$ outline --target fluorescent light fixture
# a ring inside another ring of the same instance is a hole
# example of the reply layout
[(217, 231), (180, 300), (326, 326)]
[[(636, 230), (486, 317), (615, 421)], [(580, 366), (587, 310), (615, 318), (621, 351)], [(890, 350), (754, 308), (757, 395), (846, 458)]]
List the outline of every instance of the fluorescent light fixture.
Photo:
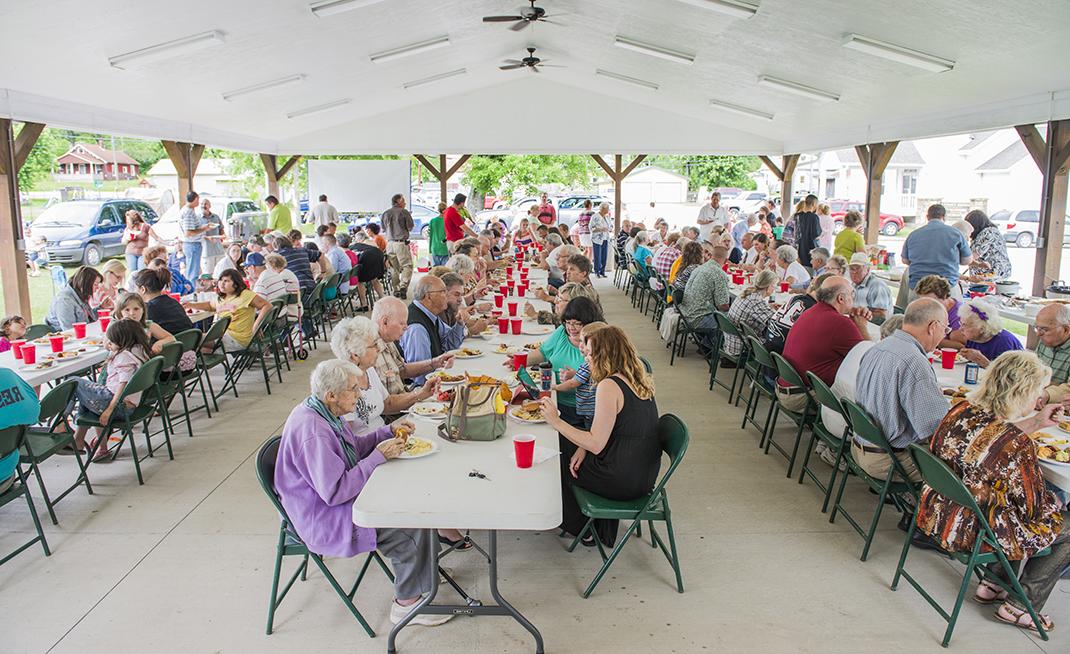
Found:
[(224, 37), (222, 32), (218, 30), (213, 30), (184, 37), (115, 56), (108, 58), (109, 64), (113, 67), (124, 70), (140, 65), (154, 62), (210, 47), (224, 44)]
[(695, 57), (692, 55), (650, 44), (645, 43), (617, 35), (614, 44), (618, 47), (682, 64), (689, 65), (693, 63)]
[(293, 85), (303, 82), (306, 76), (303, 74), (297, 74), (256, 84), (223, 93), (222, 96), (224, 100), (229, 101), (242, 96), (280, 87)]
[(362, 8), (382, 2), (384, 0), (326, 0), (311, 4), (308, 9), (317, 17), (321, 18), (331, 16), (353, 10)]
[(466, 68), (461, 68), (412, 81), (403, 83), (403, 89), (408, 89), (430, 83), (449, 78), (461, 75), (466, 74), (467, 70)]
[(899, 63), (910, 65), (931, 72), (944, 72), (952, 70), (955, 64), (953, 61), (915, 50), (856, 34), (848, 34), (842, 45), (847, 48), (884, 58)]
[(342, 99), (315, 106), (297, 110), (287, 113), (286, 116), (288, 119), (292, 119), (318, 113), (346, 105), (352, 102), (351, 97)]
[(416, 43), (385, 51), (371, 55), (370, 60), (374, 63), (384, 63), (405, 57), (418, 54), (450, 45), (449, 35), (444, 35), (439, 37)]
[(837, 94), (794, 82), (765, 75), (761, 75), (758, 79), (759, 84), (798, 95), (807, 98), (822, 101), (838, 101), (841, 97)]
[(758, 110), (714, 99), (709, 100), (711, 106), (733, 113), (753, 118), (757, 118), (769, 121), (773, 120), (775, 115)]
[(600, 76), (646, 88), (655, 91), (659, 89), (659, 85), (655, 83), (613, 72), (601, 69), (596, 69), (595, 73)]
[(748, 18), (756, 14), (759, 6), (738, 0), (678, 0), (681, 2), (697, 7), (711, 10), (735, 17), (742, 18)]

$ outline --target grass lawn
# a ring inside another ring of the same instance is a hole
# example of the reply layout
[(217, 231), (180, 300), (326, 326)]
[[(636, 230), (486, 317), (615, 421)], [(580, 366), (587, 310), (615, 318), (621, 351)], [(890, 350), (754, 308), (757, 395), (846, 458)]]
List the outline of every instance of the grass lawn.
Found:
[(113, 181), (115, 180), (104, 180), (98, 188), (92, 181), (64, 181), (52, 179), (45, 179), (37, 182), (32, 189), (27, 190), (40, 192), (55, 191), (69, 187), (75, 187), (84, 189), (88, 191), (107, 191), (124, 190), (128, 188), (136, 187), (139, 183), (139, 179)]
[[(42, 269), (40, 275), (36, 277), (28, 277), (28, 283), (31, 302), (32, 317), (23, 316), (31, 323), (42, 323), (48, 312), (54, 293), (50, 275), (46, 269)], [(5, 305), (3, 313), (4, 317), (18, 311), (14, 309), (10, 310)], [(69, 277), (76, 271), (78, 267), (69, 267), (65, 269)]]

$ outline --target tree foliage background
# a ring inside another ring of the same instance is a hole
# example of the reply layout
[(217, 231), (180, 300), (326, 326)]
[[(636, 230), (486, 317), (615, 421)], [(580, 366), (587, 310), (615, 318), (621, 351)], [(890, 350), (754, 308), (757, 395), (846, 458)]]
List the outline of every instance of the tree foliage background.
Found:
[(464, 182), (472, 186), (472, 195), (478, 197), (493, 192), (512, 198), (518, 190), (523, 194), (535, 194), (542, 185), (553, 184), (586, 187), (595, 175), (595, 162), (587, 155), (510, 155), (477, 155), (468, 160), (464, 174)]
[(703, 155), (657, 155), (648, 157), (647, 162), (689, 177), (689, 189), (693, 191), (704, 185), (708, 188), (721, 187), (734, 187), (750, 190), (756, 189), (756, 184), (750, 175), (760, 169), (761, 163), (757, 157), (749, 156)]

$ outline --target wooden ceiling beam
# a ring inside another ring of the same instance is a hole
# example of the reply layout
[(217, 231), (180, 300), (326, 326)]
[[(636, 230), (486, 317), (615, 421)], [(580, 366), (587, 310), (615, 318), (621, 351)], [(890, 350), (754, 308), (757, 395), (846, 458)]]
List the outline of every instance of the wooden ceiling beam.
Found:
[(780, 167), (779, 167), (767, 156), (763, 155), (759, 155), (759, 158), (766, 166), (777, 178), (781, 183), (784, 179), (784, 174)]

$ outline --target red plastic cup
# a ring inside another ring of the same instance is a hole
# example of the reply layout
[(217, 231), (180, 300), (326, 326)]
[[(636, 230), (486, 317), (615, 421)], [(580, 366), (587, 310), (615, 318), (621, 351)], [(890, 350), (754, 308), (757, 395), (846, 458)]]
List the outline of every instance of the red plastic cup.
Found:
[(504, 284), (499, 287), (499, 291), (500, 295), (505, 296), (509, 295), (509, 286)]
[(512, 333), (515, 335), (520, 335), (523, 320), (520, 318), (510, 318), (512, 329)]
[(110, 317), (111, 315), (111, 311), (106, 309), (99, 309), (97, 312), (98, 318), (103, 316), (106, 317)]
[(522, 368), (526, 367), (528, 355), (527, 351), (522, 352), (513, 354), (513, 366), (515, 372)]
[(496, 319), (502, 317), (503, 312), (500, 310), (496, 309), (491, 311), (492, 316)]
[(733, 283), (741, 286), (744, 282), (744, 275), (741, 273), (734, 273), (732, 279)]
[(106, 334), (107, 329), (110, 322), (110, 316), (104, 316), (99, 318), (100, 329), (102, 334)]
[(727, 273), (729, 268), (729, 266), (726, 262), (726, 264), (723, 264), (722, 269), (723, 271)]
[(505, 270), (506, 272), (506, 276), (508, 277), (512, 277), (514, 269), (514, 267), (512, 266), (506, 266)]
[(535, 442), (535, 438), (533, 435), (519, 434), (513, 437), (515, 455), (517, 467), (524, 469), (532, 467)]
[(26, 342), (25, 340), (15, 340), (10, 342), (13, 355), (17, 361), (22, 359), (22, 349)]
[(51, 348), (52, 353), (58, 353), (63, 351), (64, 347), (64, 339), (62, 335), (58, 336), (50, 336), (49, 341)]
[(502, 308), (504, 299), (504, 294), (495, 294), (494, 298), (495, 306), (500, 309)]
[(502, 317), (497, 318), (498, 324), (499, 333), (503, 335), (508, 333), (509, 329), (509, 318)]
[(528, 288), (526, 284), (522, 284), (516, 287), (517, 295), (519, 297), (525, 297), (527, 289)]
[(780, 282), (780, 291), (783, 292), (788, 292), (791, 285), (787, 282)]
[(517, 309), (519, 303), (516, 301), (511, 301), (507, 303), (508, 313), (509, 317), (513, 317), (517, 316)]
[(508, 279), (507, 282), (507, 286), (510, 291), (515, 287), (516, 283), (513, 279)]
[(87, 325), (85, 322), (77, 322), (72, 325), (75, 338), (82, 339), (86, 337), (86, 333)]
[(26, 364), (34, 364), (36, 361), (37, 346), (31, 343), (21, 346), (22, 358)]
[(941, 354), (941, 365), (943, 369), (953, 369), (957, 353), (956, 349), (950, 348), (943, 348), (940, 350)]

